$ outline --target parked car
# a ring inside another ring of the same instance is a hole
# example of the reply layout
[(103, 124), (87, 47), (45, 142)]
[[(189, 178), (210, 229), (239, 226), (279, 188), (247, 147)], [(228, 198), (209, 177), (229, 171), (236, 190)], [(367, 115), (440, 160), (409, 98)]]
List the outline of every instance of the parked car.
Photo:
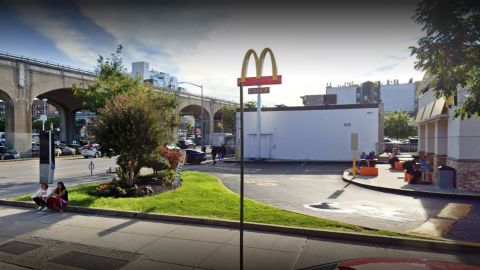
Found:
[(75, 153), (75, 149), (67, 146), (60, 146), (59, 148), (61, 151), (61, 155), (74, 155)]
[(7, 149), (6, 147), (2, 146), (0, 146), (0, 160), (15, 159), (19, 159), (20, 157), (19, 153), (17, 152), (13, 149)]
[(167, 149), (172, 151), (173, 150), (180, 150), (180, 147), (177, 146), (173, 144), (170, 144), (166, 145), (166, 147)]
[(55, 146), (54, 151), (55, 156), (59, 156), (62, 155), (62, 152), (60, 148), (56, 147)]
[(314, 266), (302, 269), (307, 270), (358, 270), (399, 269), (439, 269), (446, 270), (469, 269), (478, 269), (478, 267), (461, 263), (456, 263), (441, 261), (425, 259), (396, 258), (395, 258), (364, 258), (360, 259), (354, 259)]
[(193, 149), (195, 149), (196, 145), (191, 139), (187, 139), (186, 141), (185, 139), (185, 144), (186, 144), (188, 148)]
[(91, 144), (81, 150), (81, 155), (85, 157), (83, 158), (87, 158), (92, 157), (97, 158), (101, 157), (101, 153), (99, 149), (101, 147), (97, 144)]
[(81, 145), (77, 144), (71, 144), (67, 145), (67, 146), (74, 149), (75, 151), (75, 153), (76, 155), (80, 155), (81, 153), (81, 149), (82, 149)]
[(206, 160), (206, 153), (196, 150), (191, 149), (187, 149), (186, 152), (186, 163), (195, 164), (200, 164), (201, 162)]

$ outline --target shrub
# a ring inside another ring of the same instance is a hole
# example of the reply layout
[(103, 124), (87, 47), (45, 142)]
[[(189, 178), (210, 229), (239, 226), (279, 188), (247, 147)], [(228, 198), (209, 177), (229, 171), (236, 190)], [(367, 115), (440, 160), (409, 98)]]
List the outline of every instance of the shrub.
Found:
[(159, 151), (161, 156), (162, 156), (169, 162), (171, 170), (176, 170), (177, 167), (179, 162), (181, 161), (182, 154), (178, 151), (173, 150), (169, 150), (165, 147), (161, 147)]
[(154, 154), (149, 155), (145, 163), (145, 166), (154, 170), (154, 174), (157, 175), (159, 171), (162, 171), (170, 168), (171, 167), (169, 161), (162, 156), (162, 155), (158, 153), (154, 153)]
[(172, 186), (175, 180), (176, 171), (172, 169), (167, 169), (169, 170), (165, 170), (161, 171), (159, 176), (164, 180), (165, 185)]

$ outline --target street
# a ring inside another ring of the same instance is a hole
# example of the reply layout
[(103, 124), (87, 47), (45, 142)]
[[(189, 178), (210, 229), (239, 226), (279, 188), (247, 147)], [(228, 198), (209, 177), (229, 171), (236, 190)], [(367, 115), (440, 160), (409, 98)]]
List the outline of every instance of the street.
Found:
[[(66, 158), (56, 158), (55, 181), (63, 181), (67, 187), (73, 185), (89, 183), (108, 179), (117, 176), (114, 174), (106, 174), (107, 168), (116, 166), (115, 159), (103, 158), (97, 158), (85, 159), (82, 157), (70, 157)], [(0, 162), (0, 197), (2, 199), (35, 191), (38, 187), (39, 179), (39, 160), (23, 160), (17, 161)], [(90, 176), (89, 163), (94, 162), (93, 176)]]
[[(480, 202), (472, 200), (453, 200), (445, 198), (427, 197), (417, 197), (378, 192), (342, 182), (341, 173), (349, 164), (325, 163), (321, 164), (311, 163), (264, 163), (257, 164), (247, 163), (245, 169), (245, 195), (252, 199), (284, 209), (333, 220), (380, 229), (403, 232), (416, 228), (430, 218), (434, 217), (450, 203), (456, 202), (473, 206), (469, 214), (455, 224), (444, 237), (460, 240), (480, 242), (480, 234), (474, 231), (480, 231), (480, 225), (476, 221), (480, 216)], [(197, 170), (210, 173), (220, 178), (225, 185), (234, 192), (239, 193), (239, 164), (218, 162), (217, 165), (205, 164), (185, 167), (189, 170)]]
[[(444, 237), (460, 240), (480, 242), (480, 225), (477, 221), (480, 216), (480, 202), (471, 200), (452, 200), (444, 198), (426, 197), (417, 197), (384, 193), (363, 188), (341, 181), (341, 171), (346, 168), (347, 164), (329, 163), (320, 164), (312, 163), (246, 164), (245, 173), (245, 191), (246, 197), (287, 210), (338, 221), (379, 229), (404, 232), (417, 228), (430, 218), (434, 217), (450, 203), (455, 202), (474, 206), (469, 214), (454, 225)], [(76, 158), (63, 158), (56, 161), (55, 181), (64, 181), (67, 187), (75, 185), (101, 181), (113, 178), (116, 174), (106, 174), (107, 168), (115, 166), (115, 160), (107, 158), (92, 159)], [(39, 168), (38, 160), (26, 160), (28, 161), (0, 162), (0, 198), (6, 198), (32, 192), (37, 189)], [(239, 164), (219, 162), (214, 166), (208, 161), (198, 165), (185, 165), (184, 170), (197, 170), (212, 174), (220, 178), (227, 188), (239, 194)], [(89, 162), (94, 162), (95, 168), (91, 177), (88, 168)]]

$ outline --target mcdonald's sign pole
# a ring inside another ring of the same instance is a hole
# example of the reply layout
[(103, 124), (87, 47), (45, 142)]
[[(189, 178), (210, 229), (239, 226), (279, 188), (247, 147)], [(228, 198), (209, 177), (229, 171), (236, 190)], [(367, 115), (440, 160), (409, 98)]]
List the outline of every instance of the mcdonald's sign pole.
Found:
[[(249, 89), (249, 92), (253, 94), (257, 93), (257, 134), (258, 152), (257, 157), (260, 158), (260, 130), (261, 126), (260, 123), (261, 101), (260, 94), (270, 92), (265, 88), (261, 88), (262, 85), (282, 84), (282, 79), (281, 75), (278, 75), (276, 61), (273, 53), (270, 48), (263, 48), (259, 58), (257, 53), (252, 49), (248, 50), (244, 57), (241, 72), (241, 77), (236, 81), (240, 89), (240, 229), (240, 269), (243, 270), (243, 260), (244, 250), (243, 246), (244, 220), (244, 115), (243, 92), (243, 86), (258, 86), (258, 88), (253, 89)], [(272, 70), (272, 76), (262, 76), (263, 63), (267, 54), (270, 55)], [(249, 60), (253, 55), (256, 69), (256, 77), (247, 77), (247, 72)]]

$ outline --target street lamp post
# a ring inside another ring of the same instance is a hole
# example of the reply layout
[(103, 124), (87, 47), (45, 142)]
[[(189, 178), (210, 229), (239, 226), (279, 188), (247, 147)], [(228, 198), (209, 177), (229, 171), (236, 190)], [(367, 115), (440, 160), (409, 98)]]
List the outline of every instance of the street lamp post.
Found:
[(205, 144), (204, 135), (205, 135), (204, 128), (204, 107), (203, 102), (204, 104), (203, 93), (203, 85), (199, 85), (194, 83), (183, 81), (185, 82), (179, 82), (179, 84), (189, 84), (200, 88), (201, 90), (201, 116), (200, 114), (201, 122), (201, 137), (202, 135), (201, 142), (201, 147), (203, 148)]
[(42, 124), (42, 131), (45, 131), (45, 123), (47, 119), (47, 98), (44, 98), (42, 99), (43, 103), (43, 115), (41, 116)]

